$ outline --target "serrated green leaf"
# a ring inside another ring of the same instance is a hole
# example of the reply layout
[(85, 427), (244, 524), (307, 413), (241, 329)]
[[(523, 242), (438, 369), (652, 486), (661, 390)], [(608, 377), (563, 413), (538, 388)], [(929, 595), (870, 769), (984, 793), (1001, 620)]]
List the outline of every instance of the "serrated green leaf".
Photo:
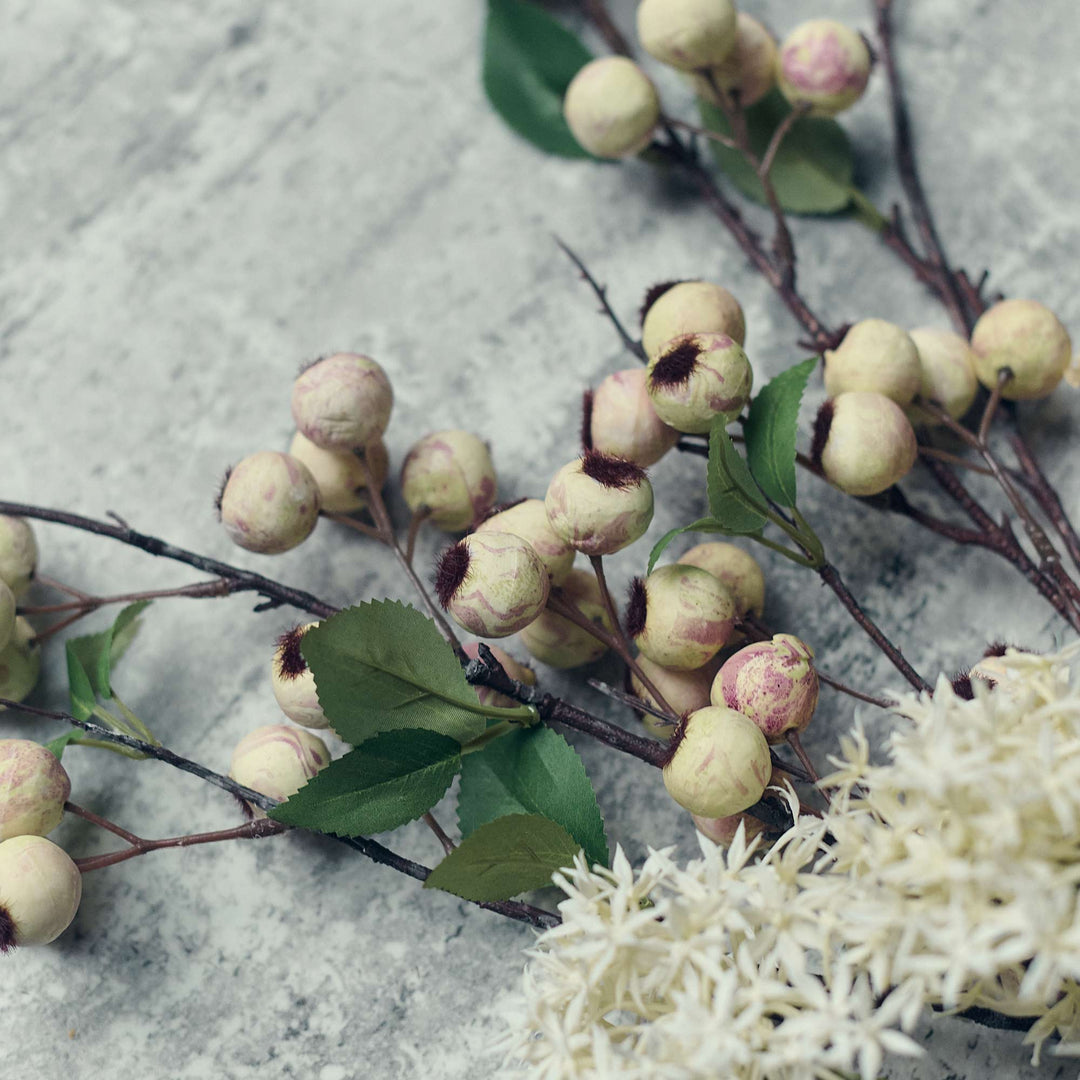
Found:
[(662, 537), (651, 550), (646, 573), (651, 573), (655, 566), (660, 556), (677, 536), (690, 532), (727, 532), (720, 523), (711, 518), (703, 518), (689, 525), (671, 530)]
[(760, 532), (767, 520), (755, 507), (755, 502), (760, 504), (761, 494), (743, 458), (738, 454), (727, 431), (725, 417), (719, 415), (713, 419), (710, 431), (707, 477), (707, 490), (711, 518), (732, 535), (746, 535)]
[(82, 721), (89, 717), (98, 697), (107, 698), (112, 696), (111, 677), (112, 665), (117, 662), (130, 645), (140, 626), (139, 617), (151, 601), (143, 600), (127, 606), (121, 611), (108, 630), (68, 640), (65, 647), (66, 652), (72, 713)]
[(511, 814), (482, 825), (434, 868), (424, 884), (424, 888), (438, 888), (468, 900), (483, 902), (508, 899), (521, 893), (549, 884), (554, 871), (571, 865), (580, 848), (578, 842), (559, 824), (539, 815)]
[(488, 99), (509, 126), (540, 149), (548, 153), (571, 158), (591, 157), (575, 140), (562, 115), (562, 100), (567, 87), (580, 68), (592, 59), (592, 55), (579, 39), (545, 11), (527, 0), (489, 0), (483, 59), (483, 84)]
[(460, 746), (455, 740), (432, 731), (417, 729), (387, 731), (360, 745), (316, 775), (299, 792), (270, 812), (269, 816), (287, 824), (342, 836), (367, 836), (399, 827), (426, 812), (444, 796), (461, 764)]
[[(431, 620), (413, 608), (396, 601), (372, 601), (344, 610), (303, 635), (301, 646), (304, 657), (313, 671), (320, 703), (339, 736), (356, 745), (381, 732), (406, 728), (427, 728), (464, 743), (483, 733), (487, 725), (475, 691), (466, 681), (460, 663)], [(525, 708), (505, 711), (507, 716), (531, 714)]]
[(543, 725), (514, 731), (493, 741), (482, 751), (464, 757), (458, 804), (459, 827), (465, 838), (488, 822), (509, 814), (539, 814), (562, 825), (585, 851), (591, 863), (609, 864), (609, 854), (604, 831), (604, 825), (595, 794), (580, 757), (561, 735)]
[(793, 366), (775, 377), (764, 386), (752, 402), (744, 429), (748, 464), (751, 472), (764, 493), (775, 502), (786, 507), (795, 507), (797, 490), (796, 471), (796, 450), (799, 410), (807, 382), (818, 362), (816, 355)]
[[(857, 193), (853, 187), (854, 160), (850, 142), (843, 128), (832, 119), (802, 117), (796, 121), (786, 135), (774, 160), (770, 175), (781, 206), (787, 211), (799, 214), (831, 214), (847, 209)], [(748, 137), (752, 149), (759, 160), (764, 156), (773, 132), (791, 108), (780, 92), (775, 90), (760, 102), (745, 110)], [(744, 195), (762, 204), (766, 202), (764, 192), (756, 173), (739, 151), (710, 140), (710, 147), (721, 170)], [(704, 126), (722, 134), (731, 135), (727, 119), (719, 109), (702, 100), (699, 104)]]

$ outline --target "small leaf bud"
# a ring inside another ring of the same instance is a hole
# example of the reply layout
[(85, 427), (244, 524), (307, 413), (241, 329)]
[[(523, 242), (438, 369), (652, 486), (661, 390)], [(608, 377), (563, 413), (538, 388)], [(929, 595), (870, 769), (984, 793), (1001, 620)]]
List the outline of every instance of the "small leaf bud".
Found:
[(489, 449), (485, 443), (473, 434), (458, 430), (444, 430), (427, 435), (414, 444), (406, 456), (401, 473), (402, 495), (413, 513), (425, 507), (431, 511), (430, 520), (444, 530), (453, 532), (467, 529), (483, 518), (494, 504), (496, 496), (496, 479)]
[(0, 739), (0, 841), (21, 835), (47, 835), (60, 823), (71, 788), (70, 780), (59, 760), (45, 747), (33, 741), (21, 739)]
[(760, 730), (751, 720), (731, 708), (710, 706), (691, 713), (672, 740), (673, 752), (663, 771), (664, 784), (674, 800), (695, 815), (707, 818), (720, 818), (742, 812), (760, 800), (771, 775), (771, 760), (768, 745)]
[(971, 342), (976, 374), (980, 382), (989, 389), (994, 389), (1001, 368), (1009, 368), (1013, 376), (1004, 386), (1002, 396), (1009, 400), (1033, 400), (1048, 396), (1057, 386), (1071, 361), (1072, 349), (1069, 334), (1053, 312), (1035, 300), (1011, 299), (997, 302), (979, 318), (972, 332)]
[(641, 0), (637, 10), (637, 34), (642, 47), (656, 59), (680, 70), (692, 71), (722, 63), (735, 46), (737, 25), (735, 5), (729, 0)]
[(794, 636), (779, 633), (770, 641), (753, 643), (736, 652), (722, 666), (712, 686), (711, 697), (713, 705), (725, 705), (745, 715), (757, 725), (770, 743), (782, 742), (789, 731), (800, 733), (809, 725), (818, 701), (819, 683), (811, 648)]
[(887, 396), (901, 406), (907, 406), (920, 390), (922, 371), (918, 350), (910, 336), (901, 328), (885, 320), (873, 318), (856, 323), (848, 331), (838, 348), (825, 353), (824, 381), (827, 394), (832, 398), (850, 391), (872, 391)]
[(476, 528), (476, 533), (493, 532), (509, 533), (520, 537), (531, 545), (547, 569), (552, 584), (559, 585), (568, 576), (577, 552), (554, 532), (549, 522), (544, 502), (538, 499), (526, 499), (496, 512), (483, 520)]
[(461, 627), (478, 636), (496, 638), (508, 636), (524, 628), (540, 614), (549, 598), (550, 580), (545, 566), (530, 544), (518, 536), (508, 533), (486, 532), (470, 534), (444, 551), (436, 568), (435, 588), (441, 605)]
[(564, 117), (576, 141), (587, 151), (597, 157), (615, 159), (633, 156), (648, 146), (660, 114), (660, 101), (653, 83), (637, 64), (623, 56), (608, 56), (588, 62), (578, 71), (567, 88), (563, 104)]
[(577, 550), (591, 556), (611, 554), (631, 544), (643, 535), (651, 522), (654, 508), (652, 487), (643, 469), (632, 462), (595, 451), (587, 451), (583, 456), (560, 469), (550, 482), (545, 499), (546, 512), (554, 532)]
[(320, 508), (319, 491), (316, 481), (305, 465), (291, 455), (272, 451), (261, 451), (247, 456), (229, 471), (218, 500), (221, 521), (231, 540), (244, 549), (263, 554), (279, 554), (298, 546), (311, 534), (317, 522)]
[[(536, 674), (532, 669), (520, 663), (498, 646), (488, 646), (509, 677), (532, 687), (536, 684)], [(474, 689), (481, 704), (490, 707), (512, 708), (520, 705), (517, 701), (486, 686), (474, 685)], [(462, 645), (462, 650), (469, 659), (477, 659), (479, 655), (479, 643), (469, 642)]]
[(812, 458), (819, 463), (828, 481), (849, 495), (866, 496), (878, 494), (902, 479), (912, 468), (918, 456), (917, 441), (912, 427), (900, 406), (882, 394), (863, 391), (842, 394), (824, 403), (816, 421)]
[(867, 84), (872, 64), (872, 57), (866, 43), (859, 33), (836, 21), (825, 19), (816, 19), (802, 23), (792, 31), (780, 46), (777, 74), (780, 90), (792, 105), (809, 104), (811, 116), (831, 117), (853, 105), (862, 96)]
[(4, 581), (0, 580), (0, 650), (7, 646), (14, 635), (16, 616), (16, 598), (12, 590)]
[(685, 334), (710, 333), (724, 334), (741, 346), (745, 344), (746, 330), (745, 317), (739, 302), (727, 289), (713, 283), (704, 281), (685, 281), (674, 283), (654, 297), (652, 289), (643, 306), (642, 327), (642, 346), (651, 361), (670, 341)]
[(82, 877), (74, 862), (62, 849), (44, 837), (33, 835), (21, 835), (0, 842), (0, 953), (12, 948), (49, 944), (61, 935), (73, 921), (81, 900)]
[(606, 377), (593, 394), (589, 424), (589, 444), (591, 448), (609, 455), (626, 459), (644, 467), (656, 464), (677, 442), (681, 434), (660, 419), (647, 392), (645, 368), (638, 367), (614, 373)]
[(736, 614), (740, 617), (750, 614), (761, 616), (764, 610), (765, 590), (764, 575), (758, 562), (747, 552), (731, 543), (712, 541), (694, 546), (678, 558), (678, 564), (698, 567), (710, 573), (728, 587), (735, 602)]
[[(238, 783), (276, 800), (285, 800), (293, 795), (330, 762), (331, 758), (329, 750), (320, 738), (303, 729), (284, 725), (273, 725), (257, 728), (241, 739), (233, 751), (228, 775)], [(253, 808), (255, 816), (262, 816), (263, 811)]]
[[(939, 403), (953, 419), (961, 419), (970, 408), (979, 389), (974, 367), (974, 358), (967, 341), (951, 331), (926, 328), (910, 331), (910, 336), (919, 351), (921, 374), (919, 394), (922, 398)], [(913, 424), (934, 425), (940, 422), (919, 405), (912, 405), (906, 412)]]
[[(699, 668), (688, 670), (679, 670), (663, 667), (642, 654), (635, 659), (638, 667), (653, 684), (678, 716), (709, 706), (711, 685), (719, 666), (716, 658)], [(642, 713), (642, 722), (652, 735), (662, 739), (669, 739), (674, 733), (674, 726), (648, 713)], [(630, 678), (633, 693), (643, 701), (655, 708), (664, 708), (632, 671)]]
[(737, 417), (750, 398), (753, 379), (752, 368), (744, 351), (732, 338), (720, 333), (695, 333), (683, 335), (668, 341), (648, 365), (648, 393), (658, 414), (663, 421), (681, 432), (701, 434), (708, 433), (714, 416), (721, 415), (729, 421)]
[(365, 356), (351, 353), (337, 353), (319, 360), (304, 369), (294, 382), (291, 401), (292, 415), (297, 427), (308, 440), (327, 450), (349, 451), (365, 447), (380, 438), (388, 425), (393, 402), (392, 388), (384, 370), (377, 362)]
[(386, 481), (389, 465), (388, 453), (383, 440), (377, 439), (363, 450), (363, 460), (353, 451), (324, 450), (306, 438), (301, 432), (296, 432), (289, 449), (289, 454), (305, 465), (314, 478), (319, 490), (321, 509), (329, 513), (348, 513), (363, 508), (367, 503), (365, 492), (370, 472), (378, 489), (382, 488)]
[(678, 670), (699, 668), (710, 660), (733, 635), (736, 616), (735, 603), (729, 589), (710, 573), (697, 567), (672, 564), (655, 569), (646, 579), (636, 578), (632, 584), (626, 619), (628, 632), (643, 655), (658, 664)]
[(778, 53), (776, 41), (768, 29), (754, 17), (740, 11), (737, 16), (735, 47), (722, 63), (711, 68), (711, 80), (701, 75), (694, 76), (694, 89), (699, 97), (719, 107), (723, 105), (716, 93), (716, 87), (729, 96), (737, 93), (739, 105), (744, 108), (750, 107), (765, 97), (775, 84)]
[(35, 573), (38, 556), (36, 541), (30, 525), (25, 519), (0, 514), (0, 580), (8, 585), (17, 598), (21, 596), (28, 586)]
[(304, 727), (316, 729), (328, 729), (332, 727), (320, 706), (313, 673), (302, 656), (301, 643), (304, 634), (320, 624), (313, 622), (289, 630), (278, 639), (277, 646), (271, 665), (271, 682), (274, 696), (283, 713), (292, 721)]
[[(40, 647), (36, 642), (35, 632), (29, 622), (20, 615), (16, 620), (13, 634), (7, 645), (0, 652), (0, 697), (20, 702), (30, 693), (36, 684), (40, 671)], [(7, 706), (0, 706), (1, 713)]]
[[(520, 632), (519, 639), (534, 658), (554, 668), (567, 669), (583, 666), (600, 658), (607, 650), (606, 645), (580, 626), (546, 607), (537, 618)], [(595, 575), (588, 571), (573, 569), (559, 587), (560, 596), (579, 610), (596, 626), (610, 635), (615, 629), (605, 607)]]

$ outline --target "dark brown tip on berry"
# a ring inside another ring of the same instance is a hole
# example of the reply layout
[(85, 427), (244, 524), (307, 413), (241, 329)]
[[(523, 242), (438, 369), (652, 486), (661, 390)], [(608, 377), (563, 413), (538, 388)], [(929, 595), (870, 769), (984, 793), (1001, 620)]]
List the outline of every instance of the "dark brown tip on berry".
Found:
[(510, 509), (528, 500), (524, 496), (517, 499), (507, 501), (494, 505), (478, 519), (472, 529), (473, 532), (477, 527), (496, 515)]
[(591, 388), (583, 392), (580, 434), (581, 448), (586, 451), (593, 449), (593, 442), (591, 428), (594, 400), (594, 393)]
[(323, 354), (312, 359), (301, 361), (297, 371), (297, 378), (308, 370), (327, 358), (330, 354)]
[(434, 583), (436, 594), (443, 609), (447, 608), (454, 595), (465, 579), (469, 570), (470, 558), (467, 546), (462, 542), (458, 542), (445, 550), (439, 558), (436, 567)]
[(659, 758), (658, 763), (662, 769), (670, 763), (684, 738), (690, 714), (685, 712), (680, 718), (672, 733)]
[(250, 821), (254, 820), (254, 811), (251, 805), (245, 800), (235, 793), (231, 793), (232, 797), (240, 809), (246, 821)]
[(974, 700), (974, 694), (971, 677), (967, 673), (959, 672), (951, 680), (952, 687), (957, 696), (965, 700)]
[(631, 638), (635, 638), (644, 630), (647, 614), (647, 593), (644, 581), (641, 577), (635, 577), (630, 584), (625, 620), (627, 633)]
[(641, 484), (647, 477), (646, 471), (639, 465), (629, 460), (590, 449), (585, 451), (582, 460), (582, 472), (605, 488), (616, 489), (627, 489)]
[(995, 658), (1004, 656), (1009, 648), (1019, 648), (1003, 641), (997, 641), (989, 644), (983, 653), (983, 658)]
[(639, 311), (639, 324), (643, 325), (648, 312), (659, 298), (676, 285), (683, 283), (680, 279), (653, 284), (647, 291), (645, 295)]
[(222, 515), (222, 504), (224, 492), (233, 471), (233, 467), (229, 465), (226, 469), (223, 477), (219, 484), (214, 500), (213, 505), (217, 519), (220, 523)]
[(279, 676), (286, 680), (292, 680), (304, 674), (308, 666), (302, 654), (301, 643), (305, 631), (303, 627), (298, 625), (280, 636), (276, 642), (278, 650), (276, 657), (277, 668)]
[(0, 907), (0, 954), (4, 954), (16, 948), (16, 927), (13, 919), (6, 909)]
[(650, 385), (659, 388), (673, 387), (683, 385), (689, 380), (697, 365), (701, 350), (690, 335), (683, 335), (679, 342), (661, 354), (649, 376)]
[(822, 455), (830, 432), (835, 410), (833, 399), (827, 399), (822, 405), (815, 420), (810, 456), (814, 465), (820, 468)]

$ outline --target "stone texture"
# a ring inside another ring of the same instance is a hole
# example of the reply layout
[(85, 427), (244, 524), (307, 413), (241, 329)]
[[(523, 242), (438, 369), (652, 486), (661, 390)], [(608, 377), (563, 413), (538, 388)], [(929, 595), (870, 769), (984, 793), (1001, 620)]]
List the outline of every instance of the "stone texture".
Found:
[[(627, 362), (550, 236), (558, 232), (588, 260), (628, 320), (647, 284), (676, 276), (713, 276), (741, 299), (759, 382), (801, 356), (794, 324), (701, 206), (639, 162), (616, 168), (542, 158), (505, 129), (486, 107), (477, 77), (482, 4), (253, 0), (7, 0), (0, 56), (0, 455), (3, 496), (100, 515), (111, 508), (143, 530), (304, 586), (336, 603), (407, 592), (388, 555), (323, 523), (308, 544), (273, 561), (233, 549), (212, 518), (211, 499), (225, 465), (255, 450), (289, 445), (289, 382), (300, 360), (340, 348), (373, 354), (389, 370), (398, 400), (387, 439), (395, 464), (426, 430), (464, 426), (491, 439), (504, 497), (542, 494), (553, 471), (574, 453), (579, 391)], [(500, 1058), (491, 1048), (531, 933), (365, 862), (328, 841), (295, 836), (253, 844), (164, 853), (92, 875), (75, 926), (53, 947), (6, 956), (1, 1075), (80, 1078), (459, 1077), (495, 1074)], [(1071, 269), (1080, 236), (1073, 185), (1077, 156), (1072, 2), (1008, 6), (920, 0), (897, 13), (924, 174), (952, 253), (1011, 295), (1039, 297), (1069, 322), (1076, 317)], [(971, 661), (988, 637), (1046, 646), (1065, 637), (1059, 622), (1011, 569), (980, 551), (955, 551), (903, 521), (876, 516), (813, 482), (804, 483), (808, 514), (866, 607), (927, 674)], [(250, 599), (159, 603), (116, 680), (122, 695), (174, 749), (222, 769), (243, 733), (278, 718), (267, 672), (274, 637), (293, 620), (287, 611), (252, 616)], [(931, 301), (856, 222), (797, 222), (806, 297), (834, 324), (876, 314), (911, 326), (942, 321)], [(152, 837), (235, 822), (227, 797), (161, 766), (72, 751), (73, 798)], [(896, 687), (895, 674), (813, 578), (768, 558), (767, 620), (812, 642), (824, 667), (863, 687)], [(582, 744), (615, 840), (638, 856), (648, 844), (693, 844), (690, 826), (644, 767)], [(99, 593), (191, 581), (183, 569), (62, 528), (38, 528), (45, 572)], [(940, 1022), (922, 1062), (894, 1064), (891, 1078), (1034, 1076), (1017, 1037)], [(700, 465), (673, 453), (653, 470), (659, 509), (647, 540), (613, 562), (616, 586), (640, 569), (648, 543), (702, 511)], [(845, 121), (859, 148), (859, 180), (881, 207), (895, 199), (881, 74)], [(1079, 410), (1065, 389), (1022, 415), (1073, 513), (1080, 510), (1075, 455), (1062, 452)], [(809, 749), (822, 756), (852, 711), (826, 690)], [(65, 702), (63, 651), (50, 648), (37, 703)], [(74, 854), (104, 849), (106, 841), (76, 820), (54, 834)], [(428, 834), (411, 827), (393, 842), (415, 858), (437, 857)], [(821, 12), (871, 30), (866, 4), (836, 0)], [(789, 4), (774, 0), (749, 7), (781, 32), (793, 23)], [(0, 734), (49, 738), (57, 729), (4, 715)], [(689, 107), (689, 93), (675, 75), (656, 72), (669, 108)], [(420, 557), (429, 563), (440, 541), (427, 534)], [(633, 3), (612, 3), (627, 28)], [(912, 494), (937, 502), (918, 477)]]

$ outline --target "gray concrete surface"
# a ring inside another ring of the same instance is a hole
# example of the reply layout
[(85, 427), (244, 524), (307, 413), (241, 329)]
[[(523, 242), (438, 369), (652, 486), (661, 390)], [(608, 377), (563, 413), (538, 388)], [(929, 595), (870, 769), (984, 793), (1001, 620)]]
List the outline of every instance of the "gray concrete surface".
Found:
[[(337, 603), (408, 592), (387, 555), (323, 525), (309, 544), (272, 562), (234, 550), (214, 522), (210, 502), (224, 465), (255, 449), (287, 446), (289, 382), (299, 360), (336, 348), (370, 352), (387, 367), (398, 397), (388, 441), (396, 463), (416, 436), (439, 426), (467, 426), (491, 438), (505, 496), (536, 494), (573, 451), (579, 390), (628, 362), (550, 237), (557, 231), (589, 260), (628, 319), (647, 284), (674, 276), (714, 276), (742, 298), (759, 380), (799, 358), (796, 327), (705, 211), (637, 163), (618, 169), (542, 158), (490, 114), (477, 80), (482, 4), (474, 0), (380, 2), (252, 0), (3, 0), (0, 12), (0, 494), (99, 516), (113, 509), (139, 528), (305, 587)], [(165, 853), (92, 875), (76, 924), (55, 946), (4, 957), (0, 1076), (41, 1078), (457, 1078), (494, 1075), (500, 1063), (489, 1048), (517, 982), (528, 931), (366, 863), (328, 842), (297, 836), (254, 845)], [(915, 0), (900, 6), (902, 64), (910, 86), (925, 179), (952, 252), (1012, 295), (1038, 296), (1078, 326), (1073, 271), (1078, 244), (1075, 4)], [(1009, 567), (978, 551), (955, 551), (907, 523), (871, 514), (811, 482), (804, 500), (832, 555), (867, 606), (927, 674), (971, 659), (989, 637), (1046, 645), (1063, 638), (1060, 623)], [(266, 674), (271, 639), (291, 622), (288, 612), (252, 615), (250, 600), (159, 603), (117, 679), (122, 694), (176, 750), (223, 769), (240, 735), (277, 717)], [(938, 310), (856, 223), (806, 220), (796, 224), (806, 295), (834, 323), (876, 313), (908, 325), (942, 321)], [(77, 800), (151, 836), (220, 826), (236, 816), (219, 793), (164, 768), (86, 751), (69, 755)], [(805, 635), (829, 667), (860, 686), (896, 686), (892, 671), (812, 577), (768, 559), (770, 622)], [(693, 850), (688, 825), (643, 766), (582, 744), (613, 839), (633, 852), (675, 840)], [(189, 581), (184, 570), (59, 527), (40, 527), (44, 572), (99, 593)], [(951, 1023), (928, 1035), (926, 1060), (892, 1067), (893, 1078), (1059, 1076), (1057, 1063), (1031, 1071), (1017, 1039)], [(860, 180), (880, 206), (897, 196), (879, 79), (845, 122), (858, 146)], [(1078, 404), (1068, 390), (1025, 411), (1025, 422), (1076, 512), (1080, 493), (1069, 442)], [(700, 467), (673, 454), (654, 470), (660, 505), (649, 540), (700, 512)], [(826, 697), (810, 749), (822, 755), (852, 714), (847, 702)], [(65, 703), (63, 651), (52, 648), (35, 702)], [(77, 854), (102, 848), (103, 838), (70, 821), (56, 835)], [(871, 29), (865, 4), (833, 0), (806, 14), (831, 14)], [(393, 842), (418, 859), (437, 856), (428, 835), (410, 828)], [(4, 716), (0, 733), (49, 737), (56, 729)], [(796, 21), (788, 3), (752, 4), (779, 29)], [(614, 562), (618, 582), (642, 568), (644, 544)], [(678, 80), (660, 74), (672, 109), (690, 105)], [(617, 0), (613, 10), (629, 26), (633, 3)]]

